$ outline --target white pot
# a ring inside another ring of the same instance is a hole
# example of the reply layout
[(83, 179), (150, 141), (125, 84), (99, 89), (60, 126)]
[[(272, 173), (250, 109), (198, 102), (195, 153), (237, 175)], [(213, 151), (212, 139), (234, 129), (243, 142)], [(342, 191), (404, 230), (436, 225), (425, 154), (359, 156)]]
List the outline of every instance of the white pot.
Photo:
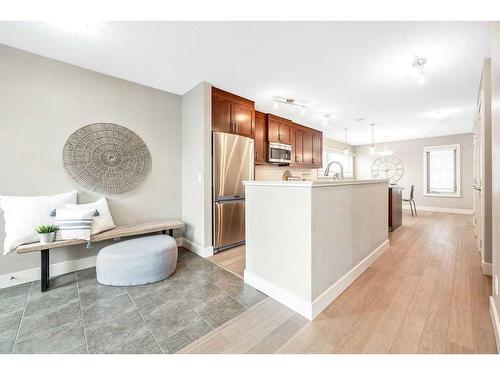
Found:
[(55, 241), (55, 232), (51, 232), (53, 233), (47, 233), (39, 234), (41, 244), (46, 244), (51, 243)]

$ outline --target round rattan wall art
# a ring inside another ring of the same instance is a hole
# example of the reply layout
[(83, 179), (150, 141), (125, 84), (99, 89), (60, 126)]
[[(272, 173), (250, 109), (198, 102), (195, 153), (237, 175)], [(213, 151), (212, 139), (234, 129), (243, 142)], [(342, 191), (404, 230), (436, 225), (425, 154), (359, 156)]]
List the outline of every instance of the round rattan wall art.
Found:
[(95, 123), (83, 127), (74, 132), (68, 139), (63, 149), (63, 161), (65, 169), (78, 184), (92, 191), (108, 194), (118, 194), (132, 190), (142, 183), (150, 172), (152, 163), (150, 153), (146, 145), (140, 137), (132, 131), (122, 126), (109, 123)]

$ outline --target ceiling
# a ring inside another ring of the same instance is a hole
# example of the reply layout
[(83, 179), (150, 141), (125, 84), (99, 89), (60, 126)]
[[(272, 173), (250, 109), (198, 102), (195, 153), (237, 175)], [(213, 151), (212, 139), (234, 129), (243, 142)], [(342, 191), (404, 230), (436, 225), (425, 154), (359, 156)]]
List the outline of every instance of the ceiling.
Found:
[[(182, 94), (203, 80), (218, 87), (254, 100), (258, 109), (276, 114), (324, 131), (327, 136), (344, 142), (345, 136), (344, 128), (348, 128), (348, 144), (366, 144), (371, 142), (370, 122), (375, 122), (375, 142), (418, 138), (470, 132), (473, 124), (475, 103), (484, 59), (490, 56), (488, 23), (484, 22), (82, 22), (0, 22), (0, 43), (8, 45), (96, 71), (178, 94)], [(285, 105), (274, 108), (272, 98), (277, 95), (307, 102), (309, 106), (304, 114)], [(412, 65), (415, 55), (426, 58), (424, 84), (418, 85), (416, 70)], [(331, 126), (327, 130), (322, 116), (326, 111), (332, 114)]]

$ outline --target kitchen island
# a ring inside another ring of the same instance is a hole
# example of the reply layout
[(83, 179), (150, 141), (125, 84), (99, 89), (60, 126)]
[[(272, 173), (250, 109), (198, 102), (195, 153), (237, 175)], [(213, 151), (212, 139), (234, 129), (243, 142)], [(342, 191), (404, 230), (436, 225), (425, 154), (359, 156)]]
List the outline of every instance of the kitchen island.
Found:
[(340, 181), (321, 180), (292, 182), (272, 181), (245, 181), (246, 213), (246, 267), (244, 275), (245, 282), (311, 320), (319, 314), (377, 259), (388, 247), (388, 182), (384, 180), (346, 180)]

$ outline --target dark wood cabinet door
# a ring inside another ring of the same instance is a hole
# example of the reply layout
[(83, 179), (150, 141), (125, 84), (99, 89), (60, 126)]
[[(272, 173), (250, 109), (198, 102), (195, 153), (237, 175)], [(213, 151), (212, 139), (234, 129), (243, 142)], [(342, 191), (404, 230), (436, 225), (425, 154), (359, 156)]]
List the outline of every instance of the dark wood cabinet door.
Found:
[(292, 156), (292, 162), (296, 164), (303, 164), (303, 132), (302, 130), (297, 128), (293, 130)]
[(265, 163), (267, 160), (267, 133), (266, 114), (259, 112), (255, 112), (255, 163)]
[(280, 143), (279, 127), (280, 125), (279, 121), (275, 120), (272, 116), (268, 116), (268, 140), (269, 142), (273, 142)]
[(213, 94), (212, 99), (212, 127), (213, 131), (232, 133), (233, 131), (231, 111), (231, 102), (223, 98)]
[(322, 133), (316, 132), (315, 131), (312, 135), (313, 139), (312, 152), (312, 162), (313, 166), (320, 168), (322, 167)]
[(313, 163), (313, 133), (310, 131), (306, 131), (302, 132), (302, 140), (303, 160), (303, 164), (306, 165), (312, 165)]
[(279, 137), (280, 143), (291, 144), (291, 124), (286, 123), (282, 121), (279, 125)]
[(255, 116), (253, 108), (243, 105), (236, 103), (232, 103), (232, 113), (234, 128), (234, 133), (244, 136), (249, 137), (254, 137), (254, 126)]

